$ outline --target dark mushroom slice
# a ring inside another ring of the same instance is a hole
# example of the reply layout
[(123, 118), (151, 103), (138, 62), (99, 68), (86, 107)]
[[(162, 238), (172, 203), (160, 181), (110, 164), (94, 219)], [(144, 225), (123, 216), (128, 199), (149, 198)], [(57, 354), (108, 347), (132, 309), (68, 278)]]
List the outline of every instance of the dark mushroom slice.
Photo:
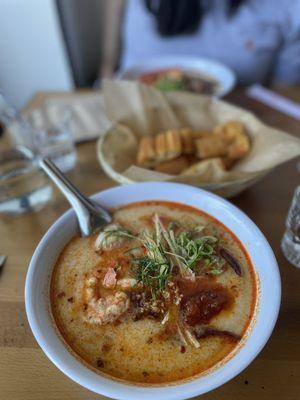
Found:
[(202, 325), (201, 326), (197, 326), (195, 327), (193, 332), (195, 336), (198, 340), (201, 339), (213, 336), (222, 337), (227, 338), (234, 341), (239, 341), (241, 338), (241, 336), (229, 331), (225, 330), (221, 330), (213, 327)]
[(242, 271), (241, 267), (239, 263), (236, 259), (228, 250), (224, 248), (220, 248), (219, 253), (222, 258), (226, 261), (238, 276), (242, 276)]

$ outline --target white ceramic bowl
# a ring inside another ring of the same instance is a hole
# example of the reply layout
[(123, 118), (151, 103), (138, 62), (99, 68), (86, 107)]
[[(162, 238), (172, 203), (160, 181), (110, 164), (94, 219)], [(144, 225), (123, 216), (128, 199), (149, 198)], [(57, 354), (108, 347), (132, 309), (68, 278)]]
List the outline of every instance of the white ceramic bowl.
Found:
[(222, 97), (231, 91), (235, 85), (236, 81), (236, 77), (234, 73), (230, 68), (223, 64), (213, 60), (199, 57), (167, 55), (165, 56), (155, 57), (141, 60), (140, 62), (120, 71), (117, 75), (118, 78), (125, 79), (137, 79), (141, 74), (158, 70), (172, 68), (179, 68), (183, 70), (198, 72), (210, 76), (218, 82), (218, 87), (214, 95), (217, 97)]
[(51, 319), (49, 299), (49, 281), (53, 267), (58, 256), (65, 245), (78, 231), (77, 221), (74, 212), (70, 210), (60, 217), (50, 228), (40, 242), (31, 260), (26, 280), (25, 295), (26, 311), (30, 326), (37, 341), (50, 360), (66, 375), (79, 384), (94, 392), (117, 399), (132, 400), (151, 400), (155, 398), (162, 400), (186, 399), (209, 391), (223, 384), (241, 372), (259, 353), (267, 341), (274, 327), (279, 312), (281, 289), (279, 272), (275, 257), (268, 243), (262, 233), (246, 215), (237, 208), (225, 200), (211, 193), (194, 187), (172, 183), (140, 183), (116, 187), (96, 194), (93, 198), (107, 208), (119, 206), (131, 202), (155, 199), (175, 201), (198, 208), (212, 215), (227, 226), (242, 242), (248, 251), (256, 272), (259, 283), (259, 302), (255, 318), (243, 344), (233, 357), (207, 374), (185, 383), (159, 387), (143, 387), (138, 385), (126, 384), (101, 376), (90, 370), (81, 363), (66, 349), (55, 328)]

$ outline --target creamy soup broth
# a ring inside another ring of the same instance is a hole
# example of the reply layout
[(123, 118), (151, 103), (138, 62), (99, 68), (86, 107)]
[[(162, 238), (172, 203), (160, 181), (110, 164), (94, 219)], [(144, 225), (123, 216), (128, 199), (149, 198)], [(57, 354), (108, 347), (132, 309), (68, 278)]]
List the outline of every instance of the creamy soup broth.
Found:
[[(136, 203), (115, 210), (113, 214), (113, 228), (102, 243), (97, 234), (89, 238), (75, 237), (66, 245), (55, 266), (51, 282), (51, 304), (54, 320), (67, 346), (87, 365), (100, 373), (131, 382), (147, 384), (160, 384), (191, 378), (204, 372), (221, 361), (237, 347), (246, 331), (253, 316), (256, 300), (256, 286), (253, 268), (245, 250), (237, 238), (227, 229), (213, 218), (193, 208), (174, 203), (155, 201)], [(159, 272), (146, 247), (135, 236), (160, 238), (167, 253), (172, 253), (162, 233), (155, 237), (154, 230), (158, 226), (178, 239), (181, 233), (186, 247), (206, 243), (204, 250), (213, 254), (195, 262), (187, 273), (184, 267), (179, 268), (173, 255), (163, 253), (169, 259)]]

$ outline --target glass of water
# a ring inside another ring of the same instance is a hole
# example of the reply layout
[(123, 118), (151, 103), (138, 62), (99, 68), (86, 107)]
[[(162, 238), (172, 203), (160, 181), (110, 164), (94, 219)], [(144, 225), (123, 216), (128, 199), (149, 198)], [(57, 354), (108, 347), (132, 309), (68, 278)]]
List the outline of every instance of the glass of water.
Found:
[(35, 111), (30, 114), (29, 115), (27, 120), (34, 130), (33, 141), (33, 146), (36, 152), (41, 158), (48, 157), (64, 172), (71, 170), (76, 165), (77, 155), (75, 145), (70, 127), (71, 113), (67, 108), (62, 108), (53, 108), (52, 112), (48, 109), (48, 114), (43, 114), (39, 111)]
[(73, 168), (76, 163), (76, 151), (72, 134), (70, 127), (71, 113), (67, 107), (61, 106), (49, 106), (35, 110), (26, 115), (23, 115), (7, 102), (0, 92), (0, 121), (7, 129), (11, 142), (14, 147), (24, 146), (30, 149), (41, 157), (47, 157), (53, 160), (64, 172)]
[(283, 237), (281, 244), (281, 248), (285, 256), (290, 263), (299, 268), (300, 268), (300, 186), (298, 186), (295, 191), (293, 196), (292, 203), (289, 210), (286, 222), (286, 230)]
[(42, 208), (50, 199), (52, 195), (52, 187), (50, 182), (46, 176), (39, 170), (38, 157), (33, 154), (29, 149), (20, 147), (20, 148), (0, 152), (0, 213), (13, 214), (19, 214), (30, 211), (36, 211)]

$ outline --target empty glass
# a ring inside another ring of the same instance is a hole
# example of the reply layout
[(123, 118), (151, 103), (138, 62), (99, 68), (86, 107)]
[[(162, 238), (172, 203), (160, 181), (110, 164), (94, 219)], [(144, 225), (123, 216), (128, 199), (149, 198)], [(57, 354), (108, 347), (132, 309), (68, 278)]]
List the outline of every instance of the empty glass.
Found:
[(281, 244), (281, 248), (285, 256), (290, 263), (299, 268), (300, 268), (300, 185), (295, 190), (291, 206), (287, 216), (286, 225), (286, 230), (283, 237)]
[(50, 182), (39, 168), (38, 159), (29, 149), (23, 148), (16, 149), (0, 152), (0, 213), (15, 214), (20, 214), (29, 211), (35, 211), (41, 209), (50, 199), (52, 195), (52, 187)]

